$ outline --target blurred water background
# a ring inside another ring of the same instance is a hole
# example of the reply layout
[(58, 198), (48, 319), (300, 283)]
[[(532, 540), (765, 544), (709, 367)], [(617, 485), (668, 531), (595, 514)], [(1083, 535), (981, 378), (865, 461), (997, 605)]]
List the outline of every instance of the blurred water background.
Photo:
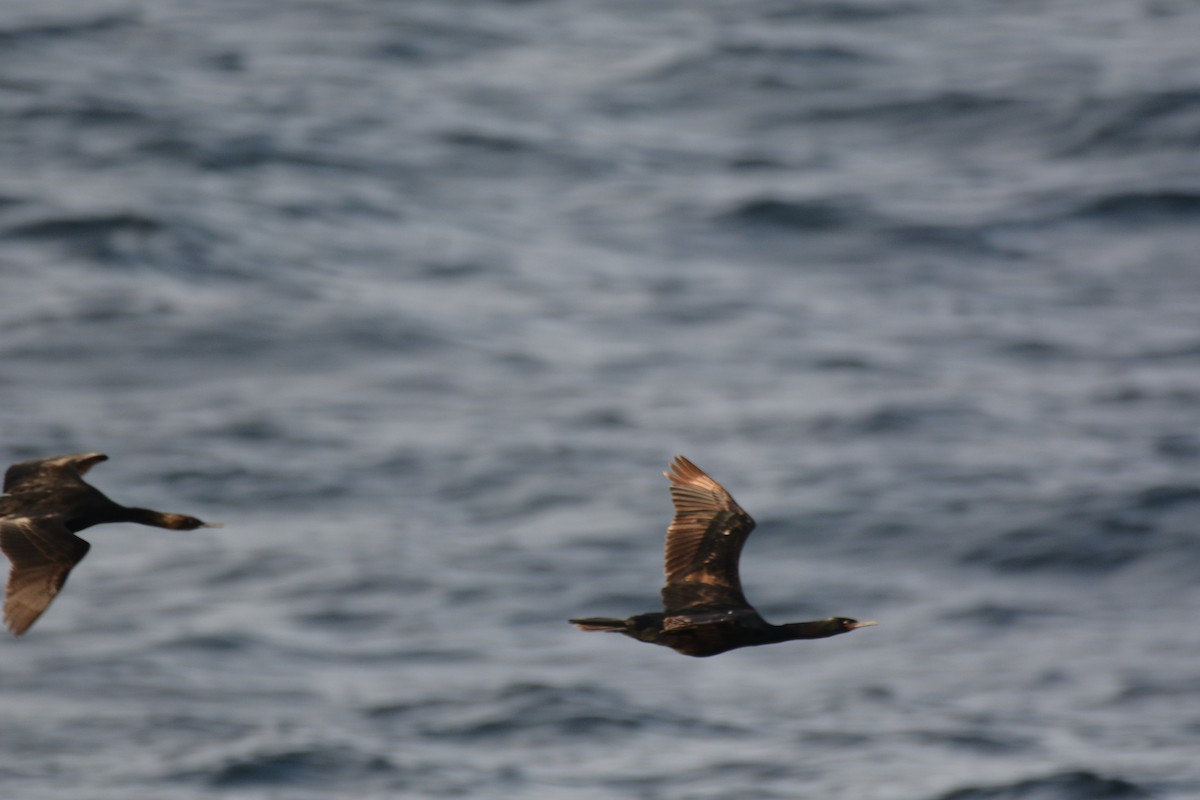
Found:
[[(89, 477), (117, 500), (226, 522), (225, 529), (181, 534), (127, 525), (91, 530), (92, 552), (26, 639), (0, 641), (0, 794), (16, 800), (138, 800), (351, 798), (1009, 800), (1200, 797), (1200, 275), (1200, 7), (1184, 0), (788, 0), (614, 2), (438, 0), (4, 0), (0, 31), (0, 452), (5, 461), (84, 450), (111, 455)], [(661, 472), (676, 452), (710, 470), (760, 522), (742, 561), (746, 592), (772, 622), (838, 615), (881, 620), (880, 627), (827, 641), (745, 650), (706, 660), (568, 627), (566, 616), (631, 614), (656, 607), (669, 499)]]

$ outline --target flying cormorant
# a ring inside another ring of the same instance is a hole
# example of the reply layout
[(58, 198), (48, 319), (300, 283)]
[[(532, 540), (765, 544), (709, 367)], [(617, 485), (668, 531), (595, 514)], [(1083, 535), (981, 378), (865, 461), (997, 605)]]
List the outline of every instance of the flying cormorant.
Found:
[(69, 573), (87, 554), (91, 544), (75, 535), (78, 531), (103, 523), (130, 522), (177, 530), (192, 530), (203, 527), (221, 527), (189, 516), (123, 506), (113, 501), (83, 480), (83, 476), (91, 467), (109, 458), (100, 452), (43, 458), (14, 464), (6, 470), (0, 505), (0, 548), (11, 562), (4, 607), (4, 621), (13, 635), (20, 636), (38, 619), (61, 589)]
[(661, 593), (664, 611), (641, 614), (626, 619), (588, 618), (568, 620), (583, 630), (617, 632), (644, 642), (669, 647), (685, 655), (703, 658), (739, 648), (793, 640), (825, 638), (877, 623), (839, 617), (779, 625), (768, 624), (744, 597), (739, 579), (738, 564), (743, 545), (756, 524), (723, 487), (683, 456), (677, 456), (666, 475), (676, 513), (667, 531), (665, 561), (666, 584)]

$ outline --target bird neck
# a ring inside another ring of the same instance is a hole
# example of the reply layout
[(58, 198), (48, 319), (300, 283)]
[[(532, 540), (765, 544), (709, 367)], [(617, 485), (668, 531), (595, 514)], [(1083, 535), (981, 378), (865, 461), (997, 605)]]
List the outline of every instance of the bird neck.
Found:
[(843, 627), (831, 625), (826, 619), (817, 621), (812, 621), (789, 623), (773, 627), (780, 636), (779, 641), (785, 641), (801, 639), (816, 639), (829, 637), (845, 631)]

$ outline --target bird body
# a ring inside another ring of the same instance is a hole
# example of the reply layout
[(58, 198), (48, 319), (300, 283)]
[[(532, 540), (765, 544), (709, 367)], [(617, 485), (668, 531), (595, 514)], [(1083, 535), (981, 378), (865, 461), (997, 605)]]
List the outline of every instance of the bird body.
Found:
[(723, 487), (683, 456), (677, 456), (667, 473), (675, 512), (667, 533), (665, 560), (666, 583), (661, 592), (664, 611), (641, 614), (626, 619), (606, 618), (581, 618), (569, 620), (582, 630), (618, 632), (637, 640), (668, 647), (688, 656), (707, 657), (735, 649), (799, 639), (825, 638), (875, 624), (839, 617), (823, 620), (775, 625), (766, 622), (744, 597), (739, 578), (739, 561), (743, 545), (756, 524)]
[(218, 527), (192, 517), (120, 505), (83, 480), (83, 475), (96, 464), (108, 459), (103, 453), (88, 453), (60, 456), (15, 463), (6, 471), (0, 505), (0, 549), (11, 561), (4, 606), (4, 621), (13, 635), (20, 636), (38, 619), (61, 589), (71, 571), (88, 553), (90, 544), (74, 534), (93, 525), (118, 522), (130, 522), (177, 530), (191, 530), (203, 527)]

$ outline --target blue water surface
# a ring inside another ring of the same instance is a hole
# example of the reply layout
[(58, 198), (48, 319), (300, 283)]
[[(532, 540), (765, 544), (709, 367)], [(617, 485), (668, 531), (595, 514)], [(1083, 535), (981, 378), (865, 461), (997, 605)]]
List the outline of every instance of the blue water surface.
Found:
[[(1200, 7), (1181, 0), (1048, 0), (1044, 2), (416, 0), (8, 0), (0, 22), (0, 454), (5, 461), (86, 450), (112, 456), (89, 477), (116, 499), (227, 523), (188, 534), (114, 525), (85, 533), (95, 546), (50, 611), (24, 639), (0, 641), (0, 795), (21, 800), (285, 800), (467, 797), (524, 800), (1085, 800), (1200, 797), (1200, 223)], [(881, 626), (835, 639), (737, 651), (708, 661), (567, 626), (567, 616), (631, 614), (656, 607), (669, 498), (660, 472), (682, 452), (722, 481), (759, 522), (742, 564), (746, 592), (769, 619), (878, 618)]]

